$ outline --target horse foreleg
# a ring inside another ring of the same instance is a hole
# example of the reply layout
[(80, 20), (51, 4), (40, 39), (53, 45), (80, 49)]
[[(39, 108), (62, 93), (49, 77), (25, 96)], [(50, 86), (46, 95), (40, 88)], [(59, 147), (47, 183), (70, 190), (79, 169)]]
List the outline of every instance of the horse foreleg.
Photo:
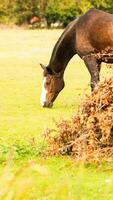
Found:
[(88, 56), (84, 57), (85, 66), (86, 65), (91, 76), (91, 83), (90, 81), (91, 90), (93, 91), (96, 85), (99, 81), (100, 80), (99, 76), (100, 72), (101, 64), (97, 59), (96, 61), (96, 58), (92, 56)]

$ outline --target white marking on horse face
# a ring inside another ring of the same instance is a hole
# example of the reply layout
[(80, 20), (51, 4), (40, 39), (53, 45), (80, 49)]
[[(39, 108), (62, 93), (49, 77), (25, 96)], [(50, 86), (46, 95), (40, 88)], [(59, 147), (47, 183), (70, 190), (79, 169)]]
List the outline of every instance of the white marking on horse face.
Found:
[(42, 87), (41, 97), (40, 101), (42, 106), (44, 106), (44, 104), (46, 101), (46, 97), (47, 91), (45, 87), (46, 79), (46, 77), (44, 77)]

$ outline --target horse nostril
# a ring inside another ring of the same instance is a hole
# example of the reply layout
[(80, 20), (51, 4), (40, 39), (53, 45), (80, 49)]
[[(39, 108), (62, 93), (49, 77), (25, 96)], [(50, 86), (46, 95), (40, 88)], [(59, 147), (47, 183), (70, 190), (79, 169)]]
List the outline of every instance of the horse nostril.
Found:
[(42, 106), (44, 107), (42, 108), (50, 108), (54, 105), (53, 104), (52, 102), (44, 102)]
[(42, 107), (46, 107), (46, 103), (45, 101), (42, 105)]
[(48, 105), (49, 109), (50, 108), (54, 105), (53, 104), (51, 101)]

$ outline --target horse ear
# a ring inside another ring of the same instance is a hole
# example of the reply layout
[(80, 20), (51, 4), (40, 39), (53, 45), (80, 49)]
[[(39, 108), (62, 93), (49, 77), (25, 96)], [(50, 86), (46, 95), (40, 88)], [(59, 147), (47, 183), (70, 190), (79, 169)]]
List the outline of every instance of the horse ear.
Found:
[(44, 70), (47, 68), (42, 64), (40, 64), (41, 68)]

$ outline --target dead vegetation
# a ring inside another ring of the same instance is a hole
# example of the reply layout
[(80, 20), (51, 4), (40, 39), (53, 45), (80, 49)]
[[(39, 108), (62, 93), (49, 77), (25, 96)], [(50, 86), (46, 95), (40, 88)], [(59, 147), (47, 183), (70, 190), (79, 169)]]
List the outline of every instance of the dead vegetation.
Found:
[[(113, 159), (113, 77), (109, 78), (111, 79), (106, 80), (102, 83), (99, 84), (95, 89), (90, 96), (87, 96), (80, 106), (78, 112), (72, 117), (70, 121), (62, 121), (59, 123), (57, 123), (57, 129), (55, 130), (49, 130), (47, 134), (46, 133), (46, 137), (48, 144), (48, 154), (51, 155), (66, 155), (66, 154), (70, 155), (74, 157), (76, 161), (92, 161), (99, 162), (103, 160), (108, 161), (112, 161)], [(56, 131), (59, 133), (55, 136), (51, 136), (51, 134)]]

